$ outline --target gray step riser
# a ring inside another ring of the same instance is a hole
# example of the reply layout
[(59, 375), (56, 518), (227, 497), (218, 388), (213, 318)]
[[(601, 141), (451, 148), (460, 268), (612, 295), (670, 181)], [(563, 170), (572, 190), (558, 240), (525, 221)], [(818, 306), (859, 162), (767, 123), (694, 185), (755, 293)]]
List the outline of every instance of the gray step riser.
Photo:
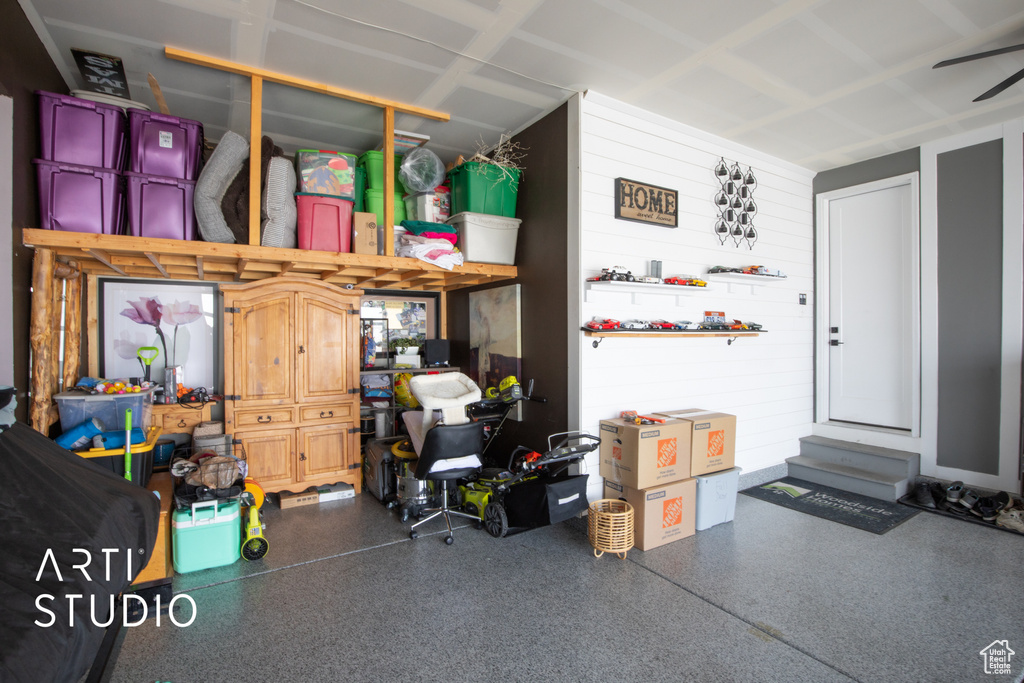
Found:
[(882, 473), (912, 478), (917, 476), (920, 472), (920, 465), (919, 456), (911, 459), (902, 459), (888, 458), (858, 451), (851, 451), (812, 443), (802, 442), (800, 450), (801, 455), (839, 464)]
[(883, 500), (894, 501), (908, 492), (911, 479), (905, 479), (892, 485), (868, 481), (847, 475), (833, 472), (825, 471), (799, 464), (789, 463), (788, 470), (788, 476)]

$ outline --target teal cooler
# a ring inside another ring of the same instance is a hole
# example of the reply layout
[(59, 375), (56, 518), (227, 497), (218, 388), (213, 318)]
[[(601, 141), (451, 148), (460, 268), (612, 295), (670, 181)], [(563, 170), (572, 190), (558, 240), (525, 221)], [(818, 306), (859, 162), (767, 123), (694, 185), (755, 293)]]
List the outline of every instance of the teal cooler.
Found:
[(190, 509), (176, 510), (172, 513), (173, 566), (176, 573), (186, 573), (231, 564), (240, 557), (241, 535), (240, 506), (238, 500), (220, 500), (193, 503)]

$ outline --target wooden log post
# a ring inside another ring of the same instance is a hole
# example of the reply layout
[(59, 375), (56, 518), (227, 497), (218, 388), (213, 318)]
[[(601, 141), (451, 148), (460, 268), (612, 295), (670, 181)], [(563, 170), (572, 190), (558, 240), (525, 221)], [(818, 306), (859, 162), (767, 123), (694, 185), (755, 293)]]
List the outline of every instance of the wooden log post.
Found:
[(80, 372), (82, 329), (82, 274), (78, 274), (65, 280), (65, 313), (63, 363), (63, 389), (67, 390), (75, 386), (79, 378)]
[(53, 390), (52, 349), (53, 322), (56, 318), (52, 309), (53, 302), (55, 254), (49, 249), (36, 249), (33, 264), (32, 296), (30, 322), (30, 345), (32, 357), (29, 417), (32, 428), (44, 435), (48, 435), (50, 410)]

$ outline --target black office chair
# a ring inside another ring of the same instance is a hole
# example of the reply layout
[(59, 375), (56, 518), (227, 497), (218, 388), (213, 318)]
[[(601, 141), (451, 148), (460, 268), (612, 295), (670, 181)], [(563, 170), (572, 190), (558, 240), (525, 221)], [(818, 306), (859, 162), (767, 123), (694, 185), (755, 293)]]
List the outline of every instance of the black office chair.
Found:
[(469, 476), (483, 468), (480, 458), (483, 448), (485, 423), (481, 422), (469, 422), (464, 424), (435, 426), (427, 432), (419, 453), (415, 473), (416, 479), (441, 482), (441, 507), (424, 510), (424, 513), (432, 513), (412, 526), (410, 533), (412, 540), (418, 537), (416, 528), (442, 514), (449, 529), (444, 543), (451, 545), (453, 541), (451, 515), (468, 518), (479, 522), (479, 517), (448, 508), (448, 482)]

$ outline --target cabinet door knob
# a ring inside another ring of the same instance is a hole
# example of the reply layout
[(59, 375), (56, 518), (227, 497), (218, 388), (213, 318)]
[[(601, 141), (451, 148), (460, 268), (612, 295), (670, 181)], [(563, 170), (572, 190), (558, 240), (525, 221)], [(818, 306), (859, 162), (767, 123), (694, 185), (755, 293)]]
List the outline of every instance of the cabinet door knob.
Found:
[(304, 453), (300, 453), (300, 461), (305, 461), (306, 459), (306, 457)]
[(272, 416), (268, 415), (265, 420), (263, 416), (258, 416), (257, 421), (259, 423), (270, 423), (272, 420)]
[(300, 345), (298, 348), (298, 353), (302, 354), (305, 353), (305, 349), (303, 345)]
[(183, 428), (187, 426), (186, 423), (182, 417), (177, 425), (178, 428)]
[(329, 417), (333, 417), (333, 411), (327, 411), (326, 415), (325, 413), (326, 412), (322, 411), (320, 413), (320, 417), (322, 418)]

